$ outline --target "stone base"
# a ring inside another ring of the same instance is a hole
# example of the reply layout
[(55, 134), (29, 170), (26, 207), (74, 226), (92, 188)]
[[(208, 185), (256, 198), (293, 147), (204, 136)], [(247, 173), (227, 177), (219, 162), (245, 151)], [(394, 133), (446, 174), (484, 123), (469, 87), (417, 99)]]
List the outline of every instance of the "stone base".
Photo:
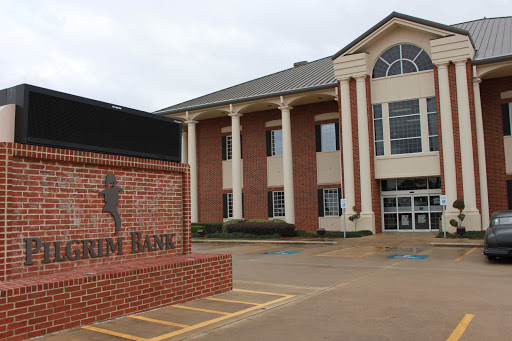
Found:
[(206, 254), (190, 254), (185, 256), (164, 257), (91, 268), (45, 276), (33, 276), (33, 279), (0, 282), (0, 339), (8, 341), (21, 340), (118, 317), (219, 294), (232, 290), (232, 255)]
[[(480, 231), (482, 228), (481, 218), (481, 214), (477, 211), (470, 212), (466, 211), (463, 211), (465, 218), (463, 222), (462, 221), (462, 226), (465, 226), (466, 231)], [(446, 220), (446, 224), (447, 232), (452, 233), (456, 233), (456, 228), (451, 225), (449, 220), (454, 219), (458, 221), (457, 215), (458, 217), (459, 212), (445, 212)], [(444, 222), (442, 220), (441, 224), (442, 223), (440, 231), (443, 231), (444, 226)]]

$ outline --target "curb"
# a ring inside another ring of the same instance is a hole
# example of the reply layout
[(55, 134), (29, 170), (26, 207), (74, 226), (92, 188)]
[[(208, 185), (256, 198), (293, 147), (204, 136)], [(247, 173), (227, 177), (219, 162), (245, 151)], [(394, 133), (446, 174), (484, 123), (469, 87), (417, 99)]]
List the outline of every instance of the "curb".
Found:
[(433, 242), (429, 244), (434, 247), (484, 247), (484, 246), (483, 242), (470, 242), (466, 243), (448, 242)]
[(286, 244), (290, 245), (297, 244), (308, 244), (312, 245), (314, 244), (329, 245), (333, 245), (337, 244), (337, 241), (329, 240), (323, 240), (325, 241), (320, 240), (316, 241), (314, 240), (310, 241), (304, 240), (296, 240), (298, 241), (290, 240), (254, 240), (232, 239), (228, 240), (224, 239), (208, 239), (192, 238), (192, 243), (243, 243), (250, 244), (248, 243), (267, 244)]

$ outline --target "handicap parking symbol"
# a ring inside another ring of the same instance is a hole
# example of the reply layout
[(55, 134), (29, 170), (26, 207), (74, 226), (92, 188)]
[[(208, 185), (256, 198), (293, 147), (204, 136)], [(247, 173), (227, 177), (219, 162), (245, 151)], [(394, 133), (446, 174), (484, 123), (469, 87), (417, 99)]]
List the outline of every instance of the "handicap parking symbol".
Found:
[(265, 252), (261, 254), (272, 254), (283, 255), (287, 255), (291, 254), (298, 253), (297, 251), (268, 251), (270, 252)]
[(400, 254), (396, 254), (388, 257), (386, 258), (403, 259), (425, 259), (430, 256), (428, 255), (412, 255)]

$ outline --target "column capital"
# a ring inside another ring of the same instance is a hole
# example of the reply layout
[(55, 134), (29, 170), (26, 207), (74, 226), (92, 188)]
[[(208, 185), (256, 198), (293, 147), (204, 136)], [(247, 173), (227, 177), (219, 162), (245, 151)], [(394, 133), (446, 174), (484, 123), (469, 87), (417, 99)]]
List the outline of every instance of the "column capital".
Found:
[(197, 120), (187, 120), (184, 122), (186, 122), (188, 126), (195, 125), (200, 122), (196, 121)]
[(482, 80), (480, 77), (474, 77), (473, 79), (473, 83), (474, 85), (479, 84), (483, 81)]
[(187, 136), (187, 132), (186, 131), (182, 131), (182, 135), (185, 136)]
[(233, 118), (239, 118), (243, 116), (244, 115), (238, 112), (230, 111), (232, 112), (228, 112), (230, 113), (227, 115)]
[(348, 85), (350, 81), (350, 77), (345, 77), (347, 78), (343, 78), (339, 80), (340, 84), (346, 84)]
[(436, 64), (435, 62), (435, 66), (439, 69), (447, 69), (448, 66), (448, 62), (437, 62)]
[(453, 60), (452, 62), (456, 65), (454, 66), (460, 66), (464, 65), (465, 66), (467, 62), (467, 59), (461, 59), (457, 60)]
[(362, 82), (366, 80), (367, 75), (366, 74), (362, 74), (360, 75), (354, 76), (354, 77), (356, 80), (356, 82)]
[(279, 106), (278, 109), (282, 110), (280, 111), (287, 110), (292, 110), (293, 108), (293, 107), (285, 105), (286, 106)]

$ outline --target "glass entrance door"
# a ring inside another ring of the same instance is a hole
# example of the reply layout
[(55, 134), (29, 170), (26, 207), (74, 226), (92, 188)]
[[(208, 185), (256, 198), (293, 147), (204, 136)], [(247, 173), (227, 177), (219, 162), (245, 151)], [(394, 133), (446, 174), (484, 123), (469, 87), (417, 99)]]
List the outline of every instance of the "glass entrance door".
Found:
[(442, 208), (440, 205), (440, 199), (439, 194), (415, 194), (413, 195), (399, 195), (383, 197), (383, 223), (385, 231), (427, 231), (439, 229), (439, 219), (441, 215)]

